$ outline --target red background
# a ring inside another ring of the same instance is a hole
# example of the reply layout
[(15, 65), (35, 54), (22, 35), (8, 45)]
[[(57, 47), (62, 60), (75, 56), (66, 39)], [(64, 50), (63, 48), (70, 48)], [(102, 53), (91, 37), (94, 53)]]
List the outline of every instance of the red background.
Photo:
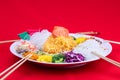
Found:
[[(58, 25), (63, 26), (67, 28), (72, 32), (89, 31), (97, 31), (101, 33), (99, 37), (106, 39), (114, 40), (116, 41), (120, 41), (120, 35), (119, 31), (120, 21), (120, 1), (118, 0), (1, 0), (0, 3), (0, 41), (4, 40), (17, 39), (19, 39), (18, 38), (17, 34), (27, 30), (28, 29), (33, 29), (46, 28), (50, 30), (51, 31), (55, 25)], [(120, 68), (110, 64), (107, 62), (101, 59), (101, 60), (93, 62), (81, 67), (68, 69), (56, 69), (45, 67), (28, 62), (24, 64), (7, 78), (6, 80), (58, 80), (65, 80), (63, 79), (70, 80), (119, 80), (120, 78)], [(11, 43), (3, 43), (5, 44), (0, 44), (0, 72), (7, 68), (9, 66), (19, 60), (20, 59), (15, 56), (10, 53), (9, 49)], [(112, 44), (113, 48), (112, 52), (108, 57), (118, 61), (120, 62), (120, 45), (114, 44)]]

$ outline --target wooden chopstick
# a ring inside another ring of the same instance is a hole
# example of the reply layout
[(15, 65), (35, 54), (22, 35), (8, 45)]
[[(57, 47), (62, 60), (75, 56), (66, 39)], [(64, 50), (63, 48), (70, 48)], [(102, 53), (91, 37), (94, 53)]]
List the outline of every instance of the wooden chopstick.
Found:
[(116, 41), (108, 40), (105, 41), (116, 44), (120, 44), (120, 42)]
[[(2, 76), (3, 74), (4, 76), (2, 78), (0, 78), (0, 80), (3, 80), (7, 77), (18, 68), (32, 56), (32, 54), (28, 54), (27, 56), (18, 61), (2, 72), (0, 73), (0, 77)], [(9, 72), (7, 73), (7, 72)], [(6, 74), (5, 73), (6, 73)], [(5, 74), (5, 75), (4, 75)]]
[(106, 61), (120, 68), (120, 63), (114, 60), (107, 57), (105, 57), (95, 52), (91, 52), (91, 53), (100, 58), (101, 58)]
[(86, 32), (77, 32), (80, 34), (92, 35), (96, 35), (100, 33), (99, 32), (93, 31), (90, 31)]
[[(99, 34), (99, 32), (91, 31), (87, 32), (79, 32), (79, 34), (87, 34), (85, 35), (90, 34)], [(105, 40), (105, 41), (116, 44), (120, 44), (120, 42), (116, 41), (109, 40)]]
[(20, 40), (18, 39), (16, 40), (10, 40), (0, 41), (0, 44), (5, 43), (14, 42)]

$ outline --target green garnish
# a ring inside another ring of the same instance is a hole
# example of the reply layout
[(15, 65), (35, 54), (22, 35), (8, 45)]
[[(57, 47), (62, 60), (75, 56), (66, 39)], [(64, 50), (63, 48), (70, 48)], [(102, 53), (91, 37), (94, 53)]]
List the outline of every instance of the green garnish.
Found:
[(25, 32), (18, 34), (19, 37), (24, 40), (30, 40), (30, 34), (29, 36), (28, 32)]
[(52, 57), (52, 62), (55, 63), (60, 63), (64, 62), (65, 56), (62, 54), (57, 54)]

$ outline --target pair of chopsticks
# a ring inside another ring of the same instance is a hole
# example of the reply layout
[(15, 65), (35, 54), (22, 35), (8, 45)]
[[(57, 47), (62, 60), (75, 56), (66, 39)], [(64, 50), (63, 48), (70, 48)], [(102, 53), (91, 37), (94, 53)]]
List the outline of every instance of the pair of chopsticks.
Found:
[(32, 56), (32, 54), (28, 54), (27, 56), (21, 59), (6, 69), (2, 72), (0, 74), (0, 78), (1, 76), (0, 80), (4, 80), (6, 78), (13, 72), (18, 68), (25, 62)]
[(105, 57), (95, 52), (91, 52), (92, 54), (108, 62), (120, 68), (120, 63), (114, 60), (107, 57)]

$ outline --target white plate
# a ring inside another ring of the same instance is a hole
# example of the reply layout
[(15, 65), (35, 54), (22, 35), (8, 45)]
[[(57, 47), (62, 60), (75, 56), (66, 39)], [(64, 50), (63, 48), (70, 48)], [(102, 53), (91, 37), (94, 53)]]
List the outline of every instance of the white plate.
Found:
[[(99, 58), (94, 55), (90, 53), (88, 55), (84, 54), (81, 54), (86, 57), (86, 60), (81, 62), (67, 63), (50, 63), (38, 62), (34, 60), (29, 59), (28, 61), (29, 61), (40, 64), (44, 66), (53, 67), (63, 67), (61, 68), (66, 67), (74, 67), (81, 66), (85, 64), (99, 59)], [(105, 49), (103, 53), (98, 53), (104, 56), (106, 56), (110, 54), (112, 50), (112, 48), (111, 44), (106, 41), (105, 40), (98, 37), (94, 37), (96, 39), (102, 42), (102, 46), (105, 48), (107, 48), (106, 51)], [(17, 53), (15, 49), (15, 48), (19, 43), (19, 41), (12, 43), (10, 47), (10, 52), (11, 50), (12, 54), (20, 58), (23, 58), (22, 55)], [(76, 34), (69, 34), (75, 37), (93, 37), (93, 36), (84, 35)]]

